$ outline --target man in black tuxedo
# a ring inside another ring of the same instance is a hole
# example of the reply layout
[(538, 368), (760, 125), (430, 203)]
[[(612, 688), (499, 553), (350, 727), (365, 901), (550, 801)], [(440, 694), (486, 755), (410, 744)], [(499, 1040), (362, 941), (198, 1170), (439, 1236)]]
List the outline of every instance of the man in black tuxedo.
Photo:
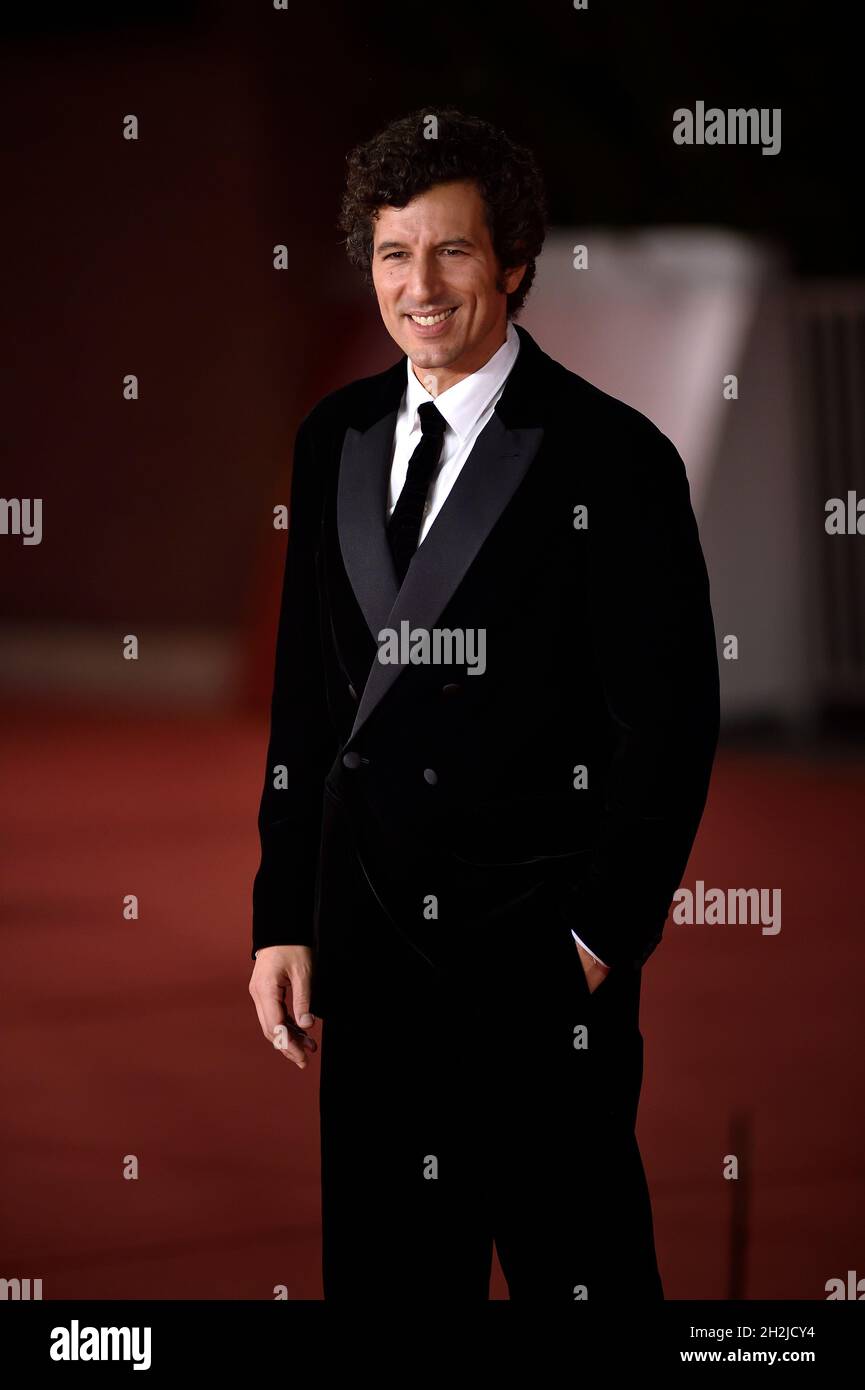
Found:
[(708, 583), (682, 459), (650, 421), (553, 361), (513, 319), (528, 293), (544, 234), (543, 189), (532, 155), (483, 122), (446, 110), (401, 119), (351, 155), (342, 217), (350, 257), (369, 274), (386, 328), (404, 355), (391, 369), (328, 394), (303, 420), (297, 435), (267, 763), (259, 820), (262, 856), (253, 891), (253, 995), (264, 1034), (303, 1070), (316, 1044), (308, 1030), (323, 1016), (320, 1102), (324, 1281), (326, 1299), (487, 1300), (493, 1242), (514, 1299), (620, 1301), (662, 1299), (649, 1197), (634, 1130), (644, 1057), (638, 1013), (642, 968), (659, 941), (702, 814), (719, 729), (718, 669)]

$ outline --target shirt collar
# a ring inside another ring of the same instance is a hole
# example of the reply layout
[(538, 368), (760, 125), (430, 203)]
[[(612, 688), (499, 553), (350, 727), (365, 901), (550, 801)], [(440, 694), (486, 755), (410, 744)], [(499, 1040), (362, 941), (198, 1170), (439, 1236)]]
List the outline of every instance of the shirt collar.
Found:
[(432, 396), (416, 377), (410, 358), (407, 358), (407, 384), (406, 405), (410, 422), (414, 427), (418, 405), (432, 400), (449, 427), (461, 438), (465, 439), (503, 385), (513, 366), (520, 348), (519, 337), (513, 324), (509, 320), (505, 342), (482, 367), (436, 397)]

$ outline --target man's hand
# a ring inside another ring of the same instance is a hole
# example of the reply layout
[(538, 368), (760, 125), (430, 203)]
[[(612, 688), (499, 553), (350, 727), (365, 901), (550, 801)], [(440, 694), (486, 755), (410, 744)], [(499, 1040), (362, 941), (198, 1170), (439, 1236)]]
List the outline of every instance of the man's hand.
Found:
[(312, 950), (306, 946), (272, 946), (258, 949), (249, 988), (263, 1033), (270, 1043), (302, 1070), (307, 1066), (307, 1052), (317, 1051), (317, 1043), (304, 1032), (317, 1021), (309, 1011), (312, 975)]
[(594, 991), (610, 972), (610, 967), (602, 965), (583, 948), (579, 943), (575, 942), (583, 967), (590, 993)]

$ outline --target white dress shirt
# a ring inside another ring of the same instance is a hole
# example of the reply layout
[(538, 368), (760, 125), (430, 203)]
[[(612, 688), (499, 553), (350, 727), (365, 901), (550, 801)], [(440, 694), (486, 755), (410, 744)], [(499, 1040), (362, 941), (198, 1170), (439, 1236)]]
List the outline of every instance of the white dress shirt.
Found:
[[(435, 396), (424, 387), (415, 374), (411, 361), (407, 357), (407, 386), (397, 415), (390, 475), (387, 513), (390, 517), (406, 479), (409, 461), (422, 436), (418, 408), (423, 402), (434, 402), (446, 425), (439, 465), (428, 492), (418, 544), (424, 540), (481, 432), (489, 421), (520, 349), (519, 337), (513, 324), (509, 320), (505, 342), (480, 369)], [(599, 959), (572, 930), (573, 938), (598, 961)]]

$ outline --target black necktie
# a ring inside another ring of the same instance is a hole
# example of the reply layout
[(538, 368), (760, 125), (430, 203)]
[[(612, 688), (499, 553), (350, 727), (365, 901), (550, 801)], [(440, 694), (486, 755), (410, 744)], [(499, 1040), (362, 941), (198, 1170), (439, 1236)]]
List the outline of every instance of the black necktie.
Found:
[(440, 458), (446, 422), (433, 402), (425, 402), (418, 407), (422, 436), (409, 461), (406, 479), (388, 523), (387, 535), (399, 581), (401, 585), (417, 547), (423, 518), (425, 502), (431, 479)]

